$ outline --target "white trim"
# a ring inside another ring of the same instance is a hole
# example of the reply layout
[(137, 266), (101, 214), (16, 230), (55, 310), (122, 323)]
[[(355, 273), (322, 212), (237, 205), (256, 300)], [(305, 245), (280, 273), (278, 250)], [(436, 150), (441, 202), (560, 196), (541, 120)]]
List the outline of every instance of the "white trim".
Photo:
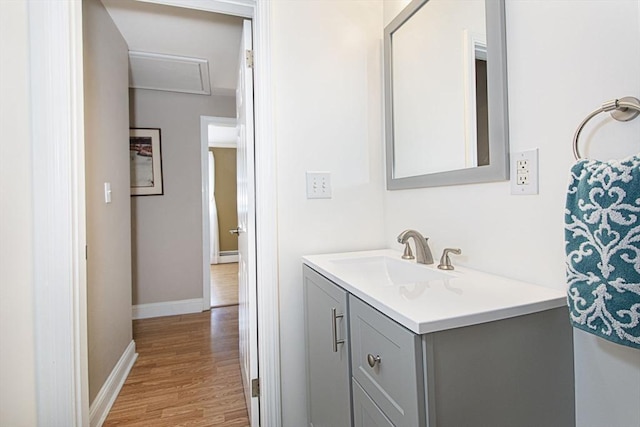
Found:
[(72, 427), (87, 426), (89, 421), (86, 295), (85, 214), (82, 55), (82, 3), (77, 1), (28, 2), (30, 49), (31, 121), (31, 139), (33, 158), (34, 290), (37, 406), (39, 425), (56, 425)]
[(237, 143), (227, 142), (210, 142), (209, 144), (209, 148), (232, 148), (237, 149)]
[(238, 253), (237, 251), (224, 251), (220, 253), (219, 262), (219, 264), (228, 263), (235, 263), (239, 262), (239, 258)]
[(255, 0), (137, 0), (144, 2), (161, 4), (192, 9), (200, 10), (236, 16), (248, 18), (253, 17)]
[(280, 365), (279, 302), (277, 224), (276, 146), (275, 142), (272, 110), (273, 102), (271, 68), (271, 42), (270, 35), (271, 13), (271, 2), (267, 0), (258, 0), (254, 22), (254, 67), (255, 124), (256, 146), (255, 153), (256, 173), (256, 235), (258, 306), (258, 343), (259, 353), (261, 426), (282, 426)]
[(194, 299), (171, 301), (155, 303), (141, 304), (132, 306), (132, 319), (141, 319), (158, 317), (202, 312), (204, 300), (201, 298)]
[(211, 241), (210, 236), (209, 213), (209, 176), (208, 143), (208, 131), (209, 117), (201, 115), (200, 120), (201, 146), (201, 214), (202, 236), (202, 267), (203, 287), (202, 310), (206, 311), (211, 308), (210, 268), (210, 263), (211, 259), (210, 248)]
[[(207, 124), (210, 124), (226, 126), (235, 127), (237, 123), (237, 119), (234, 117), (229, 117), (209, 116), (200, 116), (207, 120)], [(233, 95), (235, 100), (235, 90)]]
[(230, 128), (234, 128), (236, 132), (235, 138), (231, 141), (214, 141), (208, 140), (208, 148), (237, 148), (237, 118), (217, 117), (206, 117), (208, 122), (208, 126), (212, 125), (219, 128), (225, 127)]
[(138, 356), (135, 350), (135, 342), (132, 340), (125, 350), (95, 398), (90, 407), (89, 416), (91, 427), (101, 427), (108, 415), (110, 410), (127, 378)]

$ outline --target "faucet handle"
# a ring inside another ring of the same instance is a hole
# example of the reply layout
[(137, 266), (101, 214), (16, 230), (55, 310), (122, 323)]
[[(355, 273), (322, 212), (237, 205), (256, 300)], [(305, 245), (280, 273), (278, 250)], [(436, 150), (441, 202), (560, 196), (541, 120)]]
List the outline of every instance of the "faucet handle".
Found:
[(408, 240), (405, 244), (404, 252), (401, 258), (407, 260), (411, 260), (415, 258), (413, 255), (411, 248), (408, 242)]
[(441, 257), (439, 265), (437, 267), (442, 270), (454, 270), (454, 266), (451, 263), (450, 256), (449, 258), (449, 253), (454, 253), (452, 254), (460, 255), (461, 253), (461, 249), (455, 248), (445, 248)]

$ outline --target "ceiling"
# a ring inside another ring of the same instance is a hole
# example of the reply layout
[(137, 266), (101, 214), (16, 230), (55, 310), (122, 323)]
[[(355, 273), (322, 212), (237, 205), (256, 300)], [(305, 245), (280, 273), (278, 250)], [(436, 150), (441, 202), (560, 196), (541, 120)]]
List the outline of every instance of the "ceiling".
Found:
[[(134, 0), (101, 0), (127, 43), (130, 51), (206, 59), (208, 64), (211, 93), (215, 95), (230, 96), (235, 94), (243, 18), (177, 7), (146, 3)], [(134, 80), (143, 79), (143, 75), (135, 75)]]

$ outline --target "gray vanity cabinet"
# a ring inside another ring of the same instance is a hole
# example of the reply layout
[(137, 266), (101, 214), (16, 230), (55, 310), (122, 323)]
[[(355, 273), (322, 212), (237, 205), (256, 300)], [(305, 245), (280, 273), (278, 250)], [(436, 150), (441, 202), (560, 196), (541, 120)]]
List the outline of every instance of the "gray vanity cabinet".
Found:
[[(572, 329), (569, 325), (567, 307), (562, 307), (460, 327), (436, 331), (420, 335), (413, 332), (305, 266), (304, 272), (307, 336), (308, 390), (310, 425), (316, 427), (449, 427), (472, 426), (575, 426)], [(334, 313), (345, 316), (335, 320)], [(345, 342), (336, 346), (336, 340)]]
[(308, 267), (304, 265), (304, 292), (307, 365), (307, 402), (310, 427), (347, 427), (351, 425), (351, 401), (348, 328), (347, 308), (348, 304), (348, 293)]

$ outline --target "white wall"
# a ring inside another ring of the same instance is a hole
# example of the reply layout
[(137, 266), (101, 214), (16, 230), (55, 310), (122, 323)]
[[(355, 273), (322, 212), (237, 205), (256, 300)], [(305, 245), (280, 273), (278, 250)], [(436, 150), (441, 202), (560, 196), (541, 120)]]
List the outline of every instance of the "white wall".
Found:
[(36, 407), (35, 358), (33, 292), (33, 252), (32, 239), (33, 235), (31, 190), (32, 184), (32, 168), (29, 114), (29, 53), (27, 2), (0, 1), (0, 426), (30, 427), (37, 424)]
[[(293, 427), (304, 426), (306, 422), (304, 340), (301, 256), (306, 254), (381, 247), (383, 243), (382, 193), (383, 183), (381, 141), (381, 36), (382, 4), (376, 1), (342, 2), (277, 0), (272, 2), (272, 15), (273, 71), (276, 120), (280, 312), (283, 425)], [(307, 200), (305, 194), (305, 171), (330, 171), (334, 196), (329, 200)]]
[[(102, 4), (99, 0), (84, 0), (83, 4), (83, 32), (86, 196), (87, 232), (88, 257), (87, 262), (87, 290), (89, 393), (90, 403), (95, 398), (132, 339), (131, 308), (131, 231), (128, 132), (128, 49), (126, 43)], [(111, 183), (112, 199), (110, 205), (104, 202), (104, 182)]]
[(200, 116), (235, 117), (235, 97), (209, 96), (147, 90), (130, 90), (130, 127), (161, 128), (161, 143), (164, 196), (139, 196), (131, 198), (133, 238), (133, 305), (203, 298), (202, 258), (202, 223), (200, 158), (201, 154), (200, 125)]
[[(568, 171), (573, 161), (571, 146), (574, 131), (584, 117), (606, 100), (627, 95), (640, 96), (640, 2), (635, 0), (587, 1), (506, 1), (509, 103), (511, 151), (540, 148), (540, 194), (536, 196), (510, 196), (508, 182), (387, 192), (384, 203), (386, 240), (389, 246), (400, 249), (394, 238), (404, 228), (416, 228), (429, 237), (435, 255), (439, 256), (444, 247), (461, 247), (464, 255), (455, 258), (452, 262), (558, 289), (565, 289), (563, 214)], [(638, 425), (640, 417), (640, 357), (638, 351), (609, 343), (580, 332), (575, 332), (576, 403), (577, 423), (581, 427)], [(640, 120), (620, 124), (604, 117), (585, 130), (581, 146), (585, 153), (598, 158), (619, 158), (638, 152), (640, 147)]]

